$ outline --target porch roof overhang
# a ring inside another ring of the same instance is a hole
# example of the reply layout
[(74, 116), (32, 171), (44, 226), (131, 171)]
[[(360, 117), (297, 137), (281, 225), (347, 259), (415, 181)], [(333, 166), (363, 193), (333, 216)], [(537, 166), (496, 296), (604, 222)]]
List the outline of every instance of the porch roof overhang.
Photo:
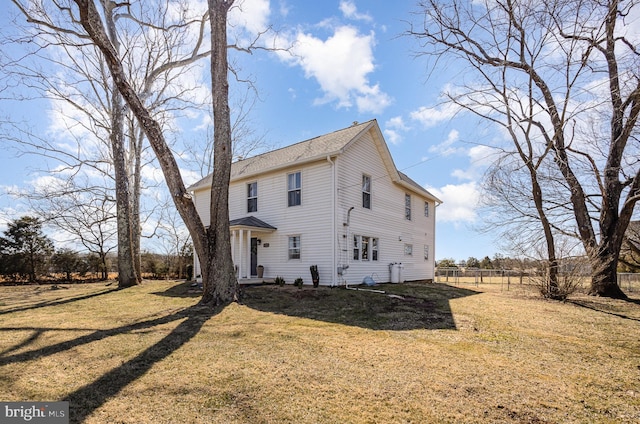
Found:
[(243, 218), (234, 219), (229, 221), (229, 225), (231, 230), (248, 230), (266, 232), (272, 232), (277, 230), (277, 228), (253, 216), (241, 217)]

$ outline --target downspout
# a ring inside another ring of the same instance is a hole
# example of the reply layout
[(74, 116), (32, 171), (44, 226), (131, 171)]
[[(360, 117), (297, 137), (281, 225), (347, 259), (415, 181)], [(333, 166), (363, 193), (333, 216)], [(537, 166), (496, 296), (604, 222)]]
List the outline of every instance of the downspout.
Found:
[[(347, 215), (347, 221), (345, 224), (346, 228), (347, 240), (346, 244), (349, 246), (351, 242), (350, 234), (351, 236), (350, 227), (350, 216), (355, 207), (351, 206), (348, 210)], [(375, 293), (386, 294), (386, 292), (382, 290), (370, 289), (354, 287), (349, 287), (348, 283), (345, 278), (345, 288), (349, 290), (364, 291), (373, 292)], [(345, 269), (349, 269), (350, 260), (350, 256), (351, 256), (349, 251), (347, 251), (347, 263)]]
[[(346, 265), (342, 265), (343, 271), (346, 270), (350, 267), (350, 259), (351, 253), (350, 255), (349, 247), (351, 242), (350, 221), (350, 216), (352, 211), (355, 207), (352, 206), (348, 209), (346, 223), (343, 224), (346, 228), (346, 240), (345, 244), (346, 248)], [(345, 288), (349, 288), (346, 278), (343, 277), (345, 282)]]
[(332, 229), (331, 234), (333, 235), (331, 239), (332, 246), (331, 251), (332, 251), (331, 270), (332, 268), (331, 277), (331, 286), (337, 285), (337, 273), (336, 250), (336, 240), (335, 236), (337, 235), (336, 224), (336, 208), (335, 210), (336, 202), (336, 164), (332, 160), (329, 154), (326, 158), (329, 163), (331, 167), (331, 202), (332, 220), (331, 225)]

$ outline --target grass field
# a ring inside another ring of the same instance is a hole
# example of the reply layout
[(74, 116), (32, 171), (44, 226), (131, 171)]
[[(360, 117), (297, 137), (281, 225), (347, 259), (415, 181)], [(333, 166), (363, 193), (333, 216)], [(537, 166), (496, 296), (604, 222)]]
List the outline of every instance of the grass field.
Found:
[(55, 290), (48, 286), (0, 287), (0, 401), (70, 401), (71, 422), (104, 423), (635, 423), (640, 422), (640, 299), (635, 291), (629, 302), (575, 295), (566, 303), (542, 300), (524, 286), (512, 285), (508, 292), (497, 285), (400, 284), (379, 286), (386, 294), (342, 289), (265, 286), (243, 288), (243, 300), (214, 313), (196, 306), (199, 296), (190, 292), (188, 284), (171, 281), (151, 281), (130, 289), (117, 291), (104, 284), (78, 284)]

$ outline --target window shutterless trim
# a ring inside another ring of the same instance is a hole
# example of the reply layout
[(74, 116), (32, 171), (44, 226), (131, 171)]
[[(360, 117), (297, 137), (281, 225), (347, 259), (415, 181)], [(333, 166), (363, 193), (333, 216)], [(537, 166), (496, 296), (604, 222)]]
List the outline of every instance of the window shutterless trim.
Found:
[(287, 174), (287, 206), (289, 207), (301, 205), (301, 171), (297, 171), (295, 172)]

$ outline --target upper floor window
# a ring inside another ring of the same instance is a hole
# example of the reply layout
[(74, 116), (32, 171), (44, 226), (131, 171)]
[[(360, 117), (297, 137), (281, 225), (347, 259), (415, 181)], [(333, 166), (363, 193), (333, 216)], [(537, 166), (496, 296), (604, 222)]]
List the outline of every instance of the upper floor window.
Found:
[(367, 209), (371, 209), (371, 177), (367, 175), (363, 174), (362, 179), (362, 207)]
[(411, 208), (411, 195), (409, 194), (405, 194), (405, 219), (410, 220), (412, 219), (411, 213), (412, 215)]
[(247, 212), (257, 212), (258, 201), (257, 194), (257, 182), (253, 182), (248, 184), (247, 185)]
[(288, 206), (296, 206), (301, 204), (301, 172), (296, 172), (287, 175), (287, 184), (288, 202)]
[(424, 213), (425, 217), (429, 217), (429, 203), (426, 201), (425, 200), (424, 207)]

